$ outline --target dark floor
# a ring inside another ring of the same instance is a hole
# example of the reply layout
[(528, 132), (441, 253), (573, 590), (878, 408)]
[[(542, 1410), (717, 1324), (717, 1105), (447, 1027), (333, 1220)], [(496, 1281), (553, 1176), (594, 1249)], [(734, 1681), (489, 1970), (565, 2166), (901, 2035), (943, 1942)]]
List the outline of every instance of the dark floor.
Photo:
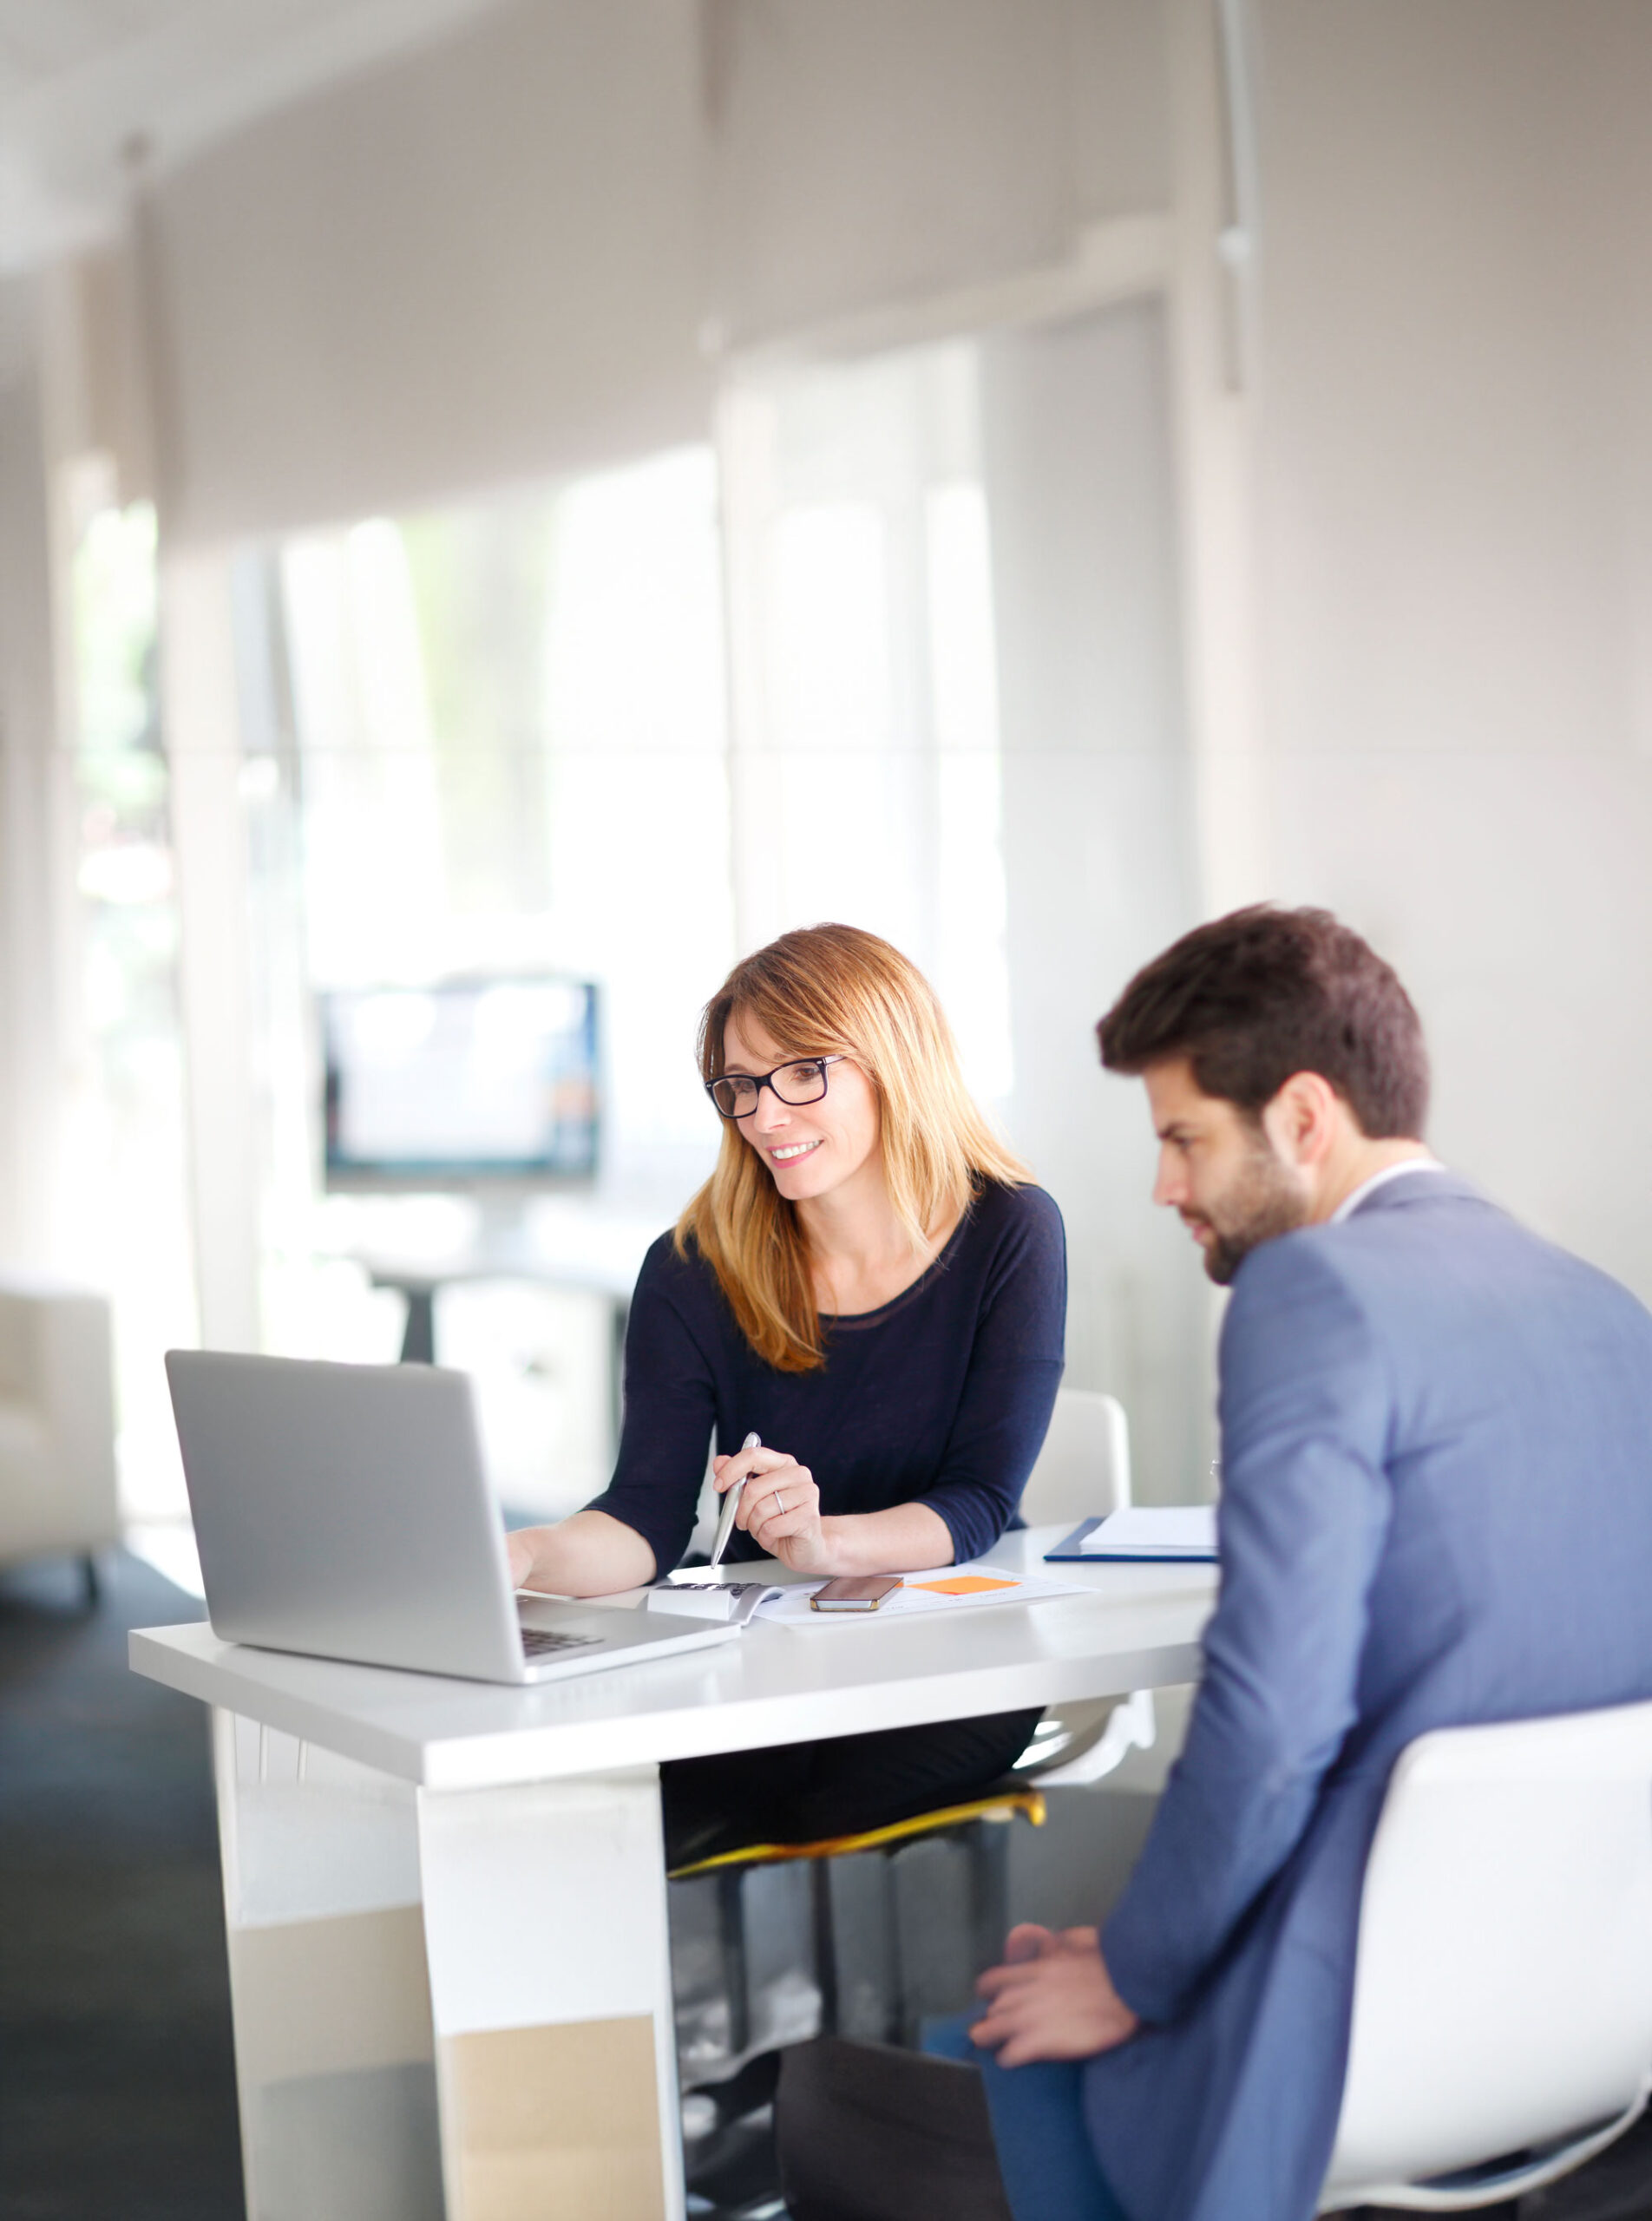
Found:
[(76, 1568), (51, 1564), (0, 1575), (0, 2203), (3, 2221), (243, 2221), (242, 2198), (216, 1830), (203, 1707), (126, 1671), (127, 1628), (200, 1617), (200, 1607), (138, 1561), (112, 1559), (102, 1603), (88, 1615)]
[[(244, 2221), (220, 1883), (205, 1713), (198, 1705), (130, 1674), (125, 1664), (128, 1628), (200, 1617), (200, 1606), (141, 1563), (124, 1555), (110, 1562), (104, 1600), (88, 1614), (75, 1568), (56, 1564), (0, 1574), (0, 2221)], [(1522, 2202), (1518, 2221), (1652, 2221), (1652, 2125), (1647, 2125), (1568, 2181)]]

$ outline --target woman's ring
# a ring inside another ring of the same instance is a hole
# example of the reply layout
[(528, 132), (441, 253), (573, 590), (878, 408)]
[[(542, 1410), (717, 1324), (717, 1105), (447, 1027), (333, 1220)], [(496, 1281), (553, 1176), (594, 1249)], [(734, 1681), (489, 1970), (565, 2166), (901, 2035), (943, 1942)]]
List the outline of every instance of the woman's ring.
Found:
[(774, 1492), (774, 1499), (778, 1511), (783, 1513), (785, 1508), (783, 1496), (777, 1489)]

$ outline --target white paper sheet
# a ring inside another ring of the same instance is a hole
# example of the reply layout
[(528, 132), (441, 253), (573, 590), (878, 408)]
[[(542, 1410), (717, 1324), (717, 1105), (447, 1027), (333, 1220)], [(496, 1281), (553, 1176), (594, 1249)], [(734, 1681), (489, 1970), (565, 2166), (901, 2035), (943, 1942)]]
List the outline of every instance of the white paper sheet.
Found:
[[(758, 1608), (759, 1619), (792, 1627), (859, 1625), (934, 1612), (954, 1613), (1001, 1603), (1031, 1603), (1045, 1598), (1077, 1592), (1080, 1585), (1050, 1577), (1013, 1575), (994, 1565), (976, 1563), (941, 1568), (904, 1575), (902, 1588), (888, 1595), (875, 1611), (814, 1611), (809, 1601), (822, 1582), (792, 1585), (771, 1593)], [(963, 1593), (949, 1593), (929, 1584), (970, 1583)]]
[(1108, 1516), (1085, 1537), (1079, 1547), (1083, 1556), (1214, 1559), (1216, 1554), (1216, 1507), (1212, 1504), (1182, 1506), (1138, 1506), (1124, 1508)]

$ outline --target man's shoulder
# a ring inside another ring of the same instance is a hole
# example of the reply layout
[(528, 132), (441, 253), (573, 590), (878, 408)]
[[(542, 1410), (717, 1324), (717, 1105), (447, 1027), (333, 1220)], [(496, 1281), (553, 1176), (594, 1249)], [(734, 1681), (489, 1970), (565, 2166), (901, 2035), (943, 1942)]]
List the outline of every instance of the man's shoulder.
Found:
[(1295, 1228), (1258, 1245), (1243, 1259), (1235, 1281), (1235, 1293), (1305, 1278), (1316, 1281), (1380, 1268), (1384, 1261), (1416, 1257), (1441, 1244), (1459, 1251), (1464, 1245), (1537, 1239), (1464, 1179), (1441, 1169), (1386, 1182), (1347, 1216)]
[(1258, 1246), (1242, 1262), (1234, 1285), (1235, 1307), (1248, 1310), (1327, 1302), (1356, 1311), (1372, 1321), (1389, 1316), (1414, 1320), (1443, 1301), (1502, 1311), (1523, 1298), (1587, 1314), (1615, 1309), (1652, 1329), (1652, 1320), (1634, 1294), (1604, 1271), (1530, 1228), (1459, 1175), (1442, 1170), (1387, 1183), (1343, 1221), (1302, 1228)]

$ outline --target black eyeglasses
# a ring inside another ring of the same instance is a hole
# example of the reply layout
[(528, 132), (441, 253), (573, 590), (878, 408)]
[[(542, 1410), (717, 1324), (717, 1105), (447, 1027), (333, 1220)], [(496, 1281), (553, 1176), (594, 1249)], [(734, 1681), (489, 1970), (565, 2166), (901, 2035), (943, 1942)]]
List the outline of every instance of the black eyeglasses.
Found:
[(842, 1053), (790, 1062), (759, 1076), (725, 1075), (704, 1084), (719, 1114), (729, 1120), (740, 1120), (756, 1110), (763, 1087), (770, 1087), (780, 1103), (798, 1108), (824, 1097), (828, 1090), (828, 1066), (846, 1059)]

